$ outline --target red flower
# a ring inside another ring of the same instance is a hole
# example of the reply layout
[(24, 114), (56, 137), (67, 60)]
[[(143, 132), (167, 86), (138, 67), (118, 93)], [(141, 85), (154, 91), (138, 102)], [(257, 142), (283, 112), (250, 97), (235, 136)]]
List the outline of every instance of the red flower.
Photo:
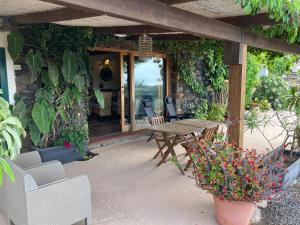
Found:
[(71, 143), (68, 141), (64, 141), (63, 146), (64, 144), (64, 147), (68, 149), (71, 148)]

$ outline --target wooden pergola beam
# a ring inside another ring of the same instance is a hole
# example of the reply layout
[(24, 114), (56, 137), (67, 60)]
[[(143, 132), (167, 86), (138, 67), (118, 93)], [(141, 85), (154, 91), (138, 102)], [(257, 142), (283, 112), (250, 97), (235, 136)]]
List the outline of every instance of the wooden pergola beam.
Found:
[(242, 28), (213, 19), (209, 18), (170, 6), (156, 0), (108, 0), (79, 0), (75, 1), (69, 0), (42, 0), (45, 1), (80, 10), (93, 13), (99, 13), (101, 12), (116, 17), (134, 21), (163, 28), (211, 38), (224, 40), (247, 44), (251, 46), (278, 52), (287, 52), (296, 54), (300, 54), (300, 45), (290, 45), (284, 41), (273, 39), (268, 40), (261, 35), (250, 32), (245, 32)]
[(220, 21), (234, 25), (241, 27), (247, 27), (261, 25), (274, 25), (279, 23), (274, 20), (269, 18), (267, 14), (266, 13), (262, 13), (260, 14), (254, 15), (250, 15), (236, 16), (232, 17), (218, 18)]
[(87, 18), (95, 16), (100, 16), (104, 14), (102, 13), (92, 13), (75, 9), (71, 8), (60, 8), (62, 9), (57, 9), (49, 11), (43, 12), (33, 13), (22, 15), (20, 15), (9, 17), (10, 22), (17, 24), (41, 23), (46, 23), (62, 21), (69, 20), (80, 19)]
[(125, 26), (107, 27), (100, 27), (94, 28), (95, 31), (100, 34), (130, 34), (153, 33), (158, 33), (156, 34), (175, 32), (168, 29), (153, 26), (145, 25), (136, 25), (134, 26)]
[(185, 3), (198, 1), (196, 0), (158, 0), (161, 2), (165, 3), (169, 5), (181, 4)]

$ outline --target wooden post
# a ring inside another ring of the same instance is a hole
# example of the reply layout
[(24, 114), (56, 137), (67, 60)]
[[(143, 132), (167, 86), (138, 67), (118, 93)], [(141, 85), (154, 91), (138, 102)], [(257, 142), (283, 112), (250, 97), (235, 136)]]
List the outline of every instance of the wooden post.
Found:
[(166, 96), (171, 96), (172, 94), (172, 89), (171, 85), (172, 87), (171, 78), (171, 69), (170, 60), (167, 56), (166, 61)]
[(134, 67), (134, 53), (131, 52), (129, 56), (129, 68), (130, 66), (129, 72), (130, 80), (129, 78), (130, 85), (129, 83), (130, 89), (129, 87), (130, 93), (130, 130), (133, 131), (136, 129), (135, 109), (135, 84)]
[(124, 56), (123, 52), (120, 52), (120, 117), (121, 131), (124, 132), (125, 130), (125, 107), (124, 90), (124, 70), (123, 66), (124, 62)]
[(246, 44), (231, 42), (224, 42), (224, 63), (229, 65), (229, 92), (228, 113), (228, 117), (230, 124), (228, 133), (229, 137), (229, 142), (235, 144), (240, 147), (243, 147), (244, 125), (244, 117), (245, 99), (246, 77), (247, 48)]

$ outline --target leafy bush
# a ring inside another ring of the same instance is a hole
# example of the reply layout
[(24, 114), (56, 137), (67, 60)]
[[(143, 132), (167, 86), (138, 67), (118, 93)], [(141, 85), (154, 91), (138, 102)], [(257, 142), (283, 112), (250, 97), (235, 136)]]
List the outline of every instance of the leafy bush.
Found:
[(5, 172), (13, 182), (14, 178), (13, 172), (10, 167), (6, 159), (8, 158), (13, 159), (19, 154), (22, 145), (20, 136), (25, 136), (25, 132), (19, 119), (13, 116), (9, 107), (9, 103), (0, 96), (0, 187), (2, 184), (2, 178)]
[(217, 121), (222, 122), (224, 121), (224, 117), (227, 111), (227, 109), (225, 105), (220, 104), (216, 103), (212, 103), (211, 108), (210, 106), (210, 111), (208, 112), (207, 119)]
[(280, 109), (284, 108), (285, 104), (286, 98), (289, 92), (289, 89), (286, 83), (282, 78), (278, 76), (274, 76), (270, 75), (271, 76), (262, 77), (261, 80), (261, 84), (255, 92), (253, 96), (256, 100), (260, 102), (263, 100), (267, 100), (271, 104), (273, 109)]
[(253, 94), (260, 81), (259, 80), (258, 74), (260, 69), (260, 63), (258, 58), (254, 54), (248, 53), (247, 56), (247, 62), (246, 87), (246, 91), (245, 104), (247, 108), (250, 106), (252, 99)]
[(262, 155), (258, 155), (255, 150), (247, 151), (224, 142), (211, 143), (207, 143), (202, 140), (199, 142), (194, 142), (190, 147), (193, 163), (195, 166), (194, 174), (199, 187), (222, 199), (225, 199), (231, 201), (250, 201), (257, 202), (262, 200), (271, 198), (276, 192), (282, 190), (282, 181), (284, 173), (283, 160), (275, 160), (266, 158)]
[(207, 119), (208, 109), (208, 101), (205, 99), (204, 99), (198, 108), (194, 109), (193, 112), (194, 113), (196, 118), (201, 119)]

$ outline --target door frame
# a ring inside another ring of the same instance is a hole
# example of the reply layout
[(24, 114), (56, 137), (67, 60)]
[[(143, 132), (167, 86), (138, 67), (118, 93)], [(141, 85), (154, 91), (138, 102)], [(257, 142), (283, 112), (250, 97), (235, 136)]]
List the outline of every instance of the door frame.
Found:
[(6, 57), (6, 53), (5, 48), (0, 47), (0, 89), (2, 89), (3, 93), (2, 95), (5, 100), (9, 101), (8, 81), (7, 72)]
[[(120, 121), (121, 131), (123, 132), (132, 131), (136, 131), (135, 108), (135, 96), (134, 73), (134, 58), (139, 56), (139, 52), (134, 50), (130, 50), (114, 48), (94, 47), (88, 51), (95, 51), (112, 52), (120, 54), (120, 94), (121, 94), (120, 98), (121, 104), (120, 103), (121, 110)], [(123, 64), (124, 56), (129, 56), (129, 91), (130, 107), (129, 105), (130, 111), (130, 124), (125, 123), (125, 108), (124, 85), (124, 75)], [(170, 97), (171, 93), (171, 65), (170, 60), (165, 53), (159, 52), (154, 52), (150, 55), (158, 58), (162, 58), (166, 60), (165, 71), (165, 95)]]

